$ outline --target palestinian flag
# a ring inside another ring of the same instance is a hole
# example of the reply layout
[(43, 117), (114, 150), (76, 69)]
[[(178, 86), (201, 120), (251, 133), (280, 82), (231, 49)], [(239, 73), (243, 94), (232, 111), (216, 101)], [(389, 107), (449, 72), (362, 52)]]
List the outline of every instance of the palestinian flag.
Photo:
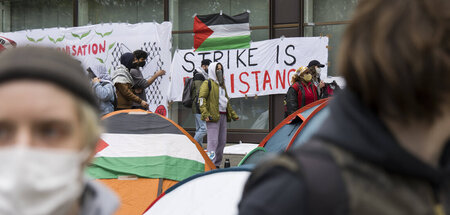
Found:
[(11, 48), (16, 47), (16, 42), (15, 42), (12, 40), (2, 36), (0, 36), (0, 52), (6, 49), (7, 49)]
[(250, 48), (250, 40), (249, 13), (245, 12), (231, 17), (225, 14), (196, 15), (194, 19), (194, 47), (196, 51), (220, 50), (229, 49)]
[(143, 178), (162, 178), (179, 181), (198, 173), (205, 171), (205, 158), (208, 159), (184, 133), (174, 124), (165, 118), (153, 113), (134, 114), (134, 113), (117, 113), (103, 120), (106, 126), (106, 132), (102, 134), (94, 160), (88, 169), (88, 174), (94, 178), (101, 179), (116, 179), (122, 176), (133, 175)]

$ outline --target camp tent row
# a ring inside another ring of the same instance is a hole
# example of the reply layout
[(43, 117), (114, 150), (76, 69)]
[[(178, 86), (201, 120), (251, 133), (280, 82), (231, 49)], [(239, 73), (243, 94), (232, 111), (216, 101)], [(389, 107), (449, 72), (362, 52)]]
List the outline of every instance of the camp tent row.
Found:
[(249, 153), (241, 162), (240, 167), (210, 171), (216, 169), (198, 143), (183, 129), (178, 125), (170, 120), (157, 114), (139, 110), (129, 110), (113, 112), (103, 118), (106, 129), (102, 136), (94, 162), (88, 170), (89, 174), (101, 181), (118, 193), (121, 199), (122, 205), (118, 214), (205, 214), (212, 211), (216, 214), (237, 214), (237, 205), (241, 197), (243, 188), (253, 166), (267, 155), (281, 152), (300, 145), (308, 140), (314, 132), (318, 130), (329, 112), (327, 108), (328, 99), (324, 99), (305, 106), (288, 117), (284, 120), (264, 138), (256, 149)]
[(227, 169), (221, 169), (195, 175), (178, 183), (159, 196), (157, 200), (152, 203), (144, 214), (149, 215), (190, 214), (208, 214), (231, 215), (238, 214), (238, 204), (242, 196), (244, 186), (253, 168), (263, 157), (287, 150), (292, 147), (296, 147), (307, 141), (315, 131), (319, 129), (325, 118), (329, 113), (327, 108), (328, 98), (306, 106), (288, 117), (275, 128), (259, 145), (255, 150), (242, 160), (240, 166)]

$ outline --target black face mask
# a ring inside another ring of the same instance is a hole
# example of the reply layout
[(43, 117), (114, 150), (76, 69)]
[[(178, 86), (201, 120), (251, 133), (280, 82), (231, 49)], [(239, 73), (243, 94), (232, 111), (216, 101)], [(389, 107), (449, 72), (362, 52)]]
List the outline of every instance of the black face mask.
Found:
[(224, 70), (217, 70), (216, 72), (217, 80), (221, 86), (222, 85), (224, 84), (223, 71)]
[(146, 65), (146, 61), (141, 61), (139, 62), (138, 63), (139, 68), (140, 67), (144, 67)]

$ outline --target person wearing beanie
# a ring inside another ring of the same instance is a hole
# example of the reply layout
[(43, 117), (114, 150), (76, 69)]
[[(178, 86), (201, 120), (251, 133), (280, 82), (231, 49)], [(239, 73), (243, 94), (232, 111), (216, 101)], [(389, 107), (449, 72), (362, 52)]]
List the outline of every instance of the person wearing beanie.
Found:
[(211, 62), (211, 60), (207, 59), (201, 61), (201, 67), (198, 68), (194, 71), (193, 76), (193, 81), (194, 83), (192, 89), (193, 100), (192, 105), (192, 112), (194, 115), (196, 130), (194, 138), (200, 145), (202, 145), (204, 137), (205, 136), (207, 132), (206, 121), (205, 121), (201, 119), (201, 114), (200, 109), (198, 103), (198, 98), (200, 90), (200, 88), (202, 84), (205, 80), (209, 79), (208, 72), (208, 68)]
[(313, 72), (307, 67), (301, 66), (296, 72), (293, 76), (291, 82), (292, 85), (289, 88), (285, 97), (284, 103), (285, 107), (285, 117), (290, 115), (300, 108), (313, 102), (318, 100), (319, 98), (317, 87), (312, 83)]
[(95, 150), (101, 131), (97, 100), (93, 93), (88, 79), (79, 62), (65, 54), (49, 48), (25, 47), (11, 50), (0, 55), (0, 100), (4, 102), (0, 106), (0, 214), (40, 214), (57, 215), (62, 214), (105, 215), (114, 214), (119, 204), (118, 199), (112, 191), (94, 181), (87, 179), (84, 175), (84, 169), (95, 154)]
[(134, 59), (134, 55), (131, 53), (124, 53), (120, 58), (121, 65), (118, 66), (113, 73), (112, 76), (113, 83), (116, 88), (117, 100), (117, 109), (120, 110), (127, 109), (131, 109), (133, 102), (140, 104), (144, 109), (148, 109), (148, 103), (142, 99), (133, 92), (132, 87), (134, 86), (134, 82), (132, 77), (129, 71), (134, 67), (133, 63)]
[[(145, 90), (147, 88), (159, 77), (165, 75), (165, 70), (160, 70), (156, 72), (153, 76), (148, 79), (144, 78), (140, 68), (143, 68), (146, 64), (146, 60), (148, 56), (148, 53), (142, 50), (137, 50), (133, 52), (134, 57), (133, 64), (133, 68), (131, 68), (130, 73), (133, 79), (134, 84), (133, 89), (134, 93), (140, 98), (145, 101), (147, 101)], [(132, 108), (135, 109), (143, 109), (147, 110), (138, 103), (133, 102)]]

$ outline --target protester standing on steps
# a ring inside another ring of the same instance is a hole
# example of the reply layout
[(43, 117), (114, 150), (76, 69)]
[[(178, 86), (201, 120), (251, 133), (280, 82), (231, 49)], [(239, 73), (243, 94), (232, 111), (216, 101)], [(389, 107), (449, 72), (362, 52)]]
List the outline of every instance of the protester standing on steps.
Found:
[(324, 90), (325, 84), (321, 79), (320, 75), (322, 68), (326, 67), (318, 61), (317, 60), (313, 60), (309, 62), (307, 67), (311, 70), (313, 75), (312, 82), (316, 87), (318, 92), (319, 98), (321, 99), (327, 97), (322, 97), (322, 91)]
[(285, 97), (285, 117), (289, 116), (297, 110), (301, 108), (306, 105), (318, 100), (319, 98), (317, 87), (313, 84), (312, 80), (313, 76), (313, 72), (307, 67), (301, 66), (296, 72), (293, 76), (291, 81), (291, 85), (288, 90)]
[(109, 113), (114, 111), (115, 107), (116, 99), (116, 95), (115, 88), (107, 71), (105, 65), (97, 65), (93, 67), (94, 71), (98, 76), (91, 79), (92, 85), (93, 90), (98, 99), (100, 111), (100, 115), (103, 116)]
[(201, 86), (204, 81), (209, 79), (208, 72), (208, 68), (211, 62), (211, 60), (207, 59), (201, 61), (201, 67), (195, 70), (193, 74), (193, 81), (194, 83), (192, 89), (193, 100), (192, 105), (192, 112), (194, 115), (196, 127), (196, 130), (194, 138), (200, 145), (202, 145), (204, 136), (205, 136), (207, 132), (206, 121), (205, 121), (201, 119), (201, 115), (200, 108), (198, 104), (198, 100), (200, 89)]
[[(136, 95), (142, 100), (147, 102), (147, 100), (145, 90), (147, 88), (159, 77), (165, 75), (166, 72), (164, 70), (160, 70), (155, 73), (151, 78), (147, 79), (144, 78), (142, 72), (139, 68), (143, 68), (146, 64), (146, 60), (148, 56), (148, 53), (142, 50), (137, 50), (133, 52), (134, 58), (133, 62), (133, 66), (130, 70), (130, 73), (133, 79), (134, 84), (132, 88), (135, 95)], [(133, 102), (132, 108), (135, 109), (142, 109), (146, 110), (149, 108), (146, 108), (139, 103), (135, 102)]]
[(239, 117), (232, 108), (225, 88), (224, 71), (222, 64), (214, 62), (210, 64), (208, 70), (209, 79), (203, 82), (200, 89), (199, 98), (199, 102), (201, 114), (201, 119), (206, 121), (207, 127), (207, 147), (208, 155), (217, 168), (221, 163), (223, 156), (223, 151), (226, 143), (227, 127), (227, 122), (240, 119)]
[(132, 53), (124, 53), (120, 58), (121, 65), (116, 68), (112, 76), (113, 83), (116, 88), (117, 100), (117, 109), (120, 110), (127, 109), (131, 109), (133, 102), (140, 104), (143, 108), (148, 109), (148, 103), (142, 99), (133, 92), (132, 87), (134, 86), (134, 82), (132, 77), (130, 73), (130, 70), (135, 67), (133, 64), (135, 58)]

